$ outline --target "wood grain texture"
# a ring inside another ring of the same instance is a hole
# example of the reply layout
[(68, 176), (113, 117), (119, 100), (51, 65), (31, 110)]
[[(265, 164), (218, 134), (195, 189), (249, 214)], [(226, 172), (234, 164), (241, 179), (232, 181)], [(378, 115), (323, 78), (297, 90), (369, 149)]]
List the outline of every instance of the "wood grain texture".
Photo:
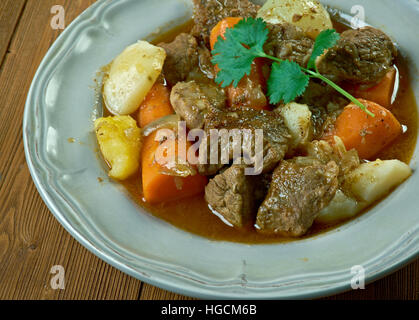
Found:
[[(64, 230), (48, 210), (40, 198), (32, 181), (24, 157), (21, 126), (26, 96), (35, 71), (46, 52), (61, 31), (53, 30), (50, 26), (51, 15), (50, 10), (53, 5), (64, 5), (67, 25), (95, 0), (0, 0), (0, 61), (3, 61), (0, 68), (0, 241), (0, 299), (161, 299), (178, 300), (190, 298), (165, 291), (139, 281), (122, 273), (96, 257), (85, 249)], [(415, 262), (390, 276), (371, 284), (364, 290), (351, 291), (328, 299), (419, 299), (419, 260)], [(62, 265), (65, 269), (65, 290), (53, 290), (50, 285), (51, 276), (50, 271), (53, 265)]]
[(12, 1), (6, 0), (8, 1), (1, 1), (0, 4), (0, 70), (2, 65), (4, 57), (6, 53), (13, 35), (16, 27), (23, 11), (23, 9), (26, 3), (26, 0), (18, 0)]
[(190, 297), (181, 295), (161, 289), (148, 284), (144, 283), (140, 294), (140, 300), (197, 300), (194, 298)]

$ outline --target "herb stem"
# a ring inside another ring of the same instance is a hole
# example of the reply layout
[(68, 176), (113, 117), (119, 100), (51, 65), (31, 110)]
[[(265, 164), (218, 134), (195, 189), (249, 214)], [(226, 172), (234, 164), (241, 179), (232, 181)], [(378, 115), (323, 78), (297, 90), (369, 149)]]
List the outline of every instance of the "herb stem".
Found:
[(273, 56), (269, 55), (262, 51), (257, 51), (256, 53), (259, 57), (263, 58), (267, 58), (275, 61), (280, 63), (284, 61), (284, 60), (278, 58)]
[[(303, 71), (312, 77), (315, 78), (322, 80), (351, 101), (359, 107), (371, 117), (375, 117), (375, 115), (371, 112), (357, 99), (345, 90), (326, 77), (322, 75), (316, 70), (316, 72), (313, 71), (303, 67), (300, 67), (302, 71)], [(257, 51), (256, 53), (259, 57), (263, 58), (267, 58), (280, 63), (284, 61), (276, 57), (269, 55), (262, 51)]]
[(375, 117), (374, 113), (370, 112), (361, 102), (345, 90), (332, 81), (326, 77), (317, 72), (314, 72), (310, 70), (303, 68), (301, 69), (313, 77), (319, 79), (323, 81), (347, 98), (359, 107), (371, 117)]

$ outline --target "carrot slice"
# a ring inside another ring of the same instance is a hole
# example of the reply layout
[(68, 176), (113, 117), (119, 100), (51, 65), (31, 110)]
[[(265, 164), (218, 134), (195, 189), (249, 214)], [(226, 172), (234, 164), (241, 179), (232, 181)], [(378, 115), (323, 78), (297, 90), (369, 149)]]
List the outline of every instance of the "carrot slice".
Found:
[(156, 81), (144, 100), (139, 109), (138, 116), (138, 121), (141, 128), (145, 127), (148, 124), (164, 116), (169, 115), (174, 113), (173, 109), (170, 102), (170, 92), (168, 88), (160, 81)]
[[(153, 133), (144, 139), (142, 154), (142, 172), (143, 194), (146, 201), (152, 203), (166, 202), (186, 198), (195, 195), (203, 193), (206, 185), (208, 181), (206, 177), (198, 174), (186, 177), (177, 177), (165, 174), (163, 174), (164, 170), (162, 166), (164, 163), (160, 159), (156, 159), (157, 155), (157, 150), (161, 144), (157, 141), (155, 141), (156, 133)], [(177, 147), (175, 151), (177, 154)], [(169, 141), (164, 142), (168, 143)]]
[(224, 35), (227, 29), (231, 28), (235, 25), (241, 20), (244, 18), (238, 17), (226, 17), (217, 24), (211, 31), (210, 38), (210, 42), (211, 50), (213, 50), (214, 46), (217, 41), (219, 36), (220, 36), (224, 39), (225, 39)]
[(392, 68), (377, 85), (367, 89), (363, 89), (358, 85), (348, 85), (347, 90), (353, 95), (357, 97), (372, 101), (386, 108), (390, 108), (392, 103), (391, 102), (397, 73), (395, 68)]
[(243, 79), (239, 82), (237, 88), (231, 85), (226, 88), (228, 106), (232, 107), (249, 107), (258, 110), (270, 110), (266, 96), (264, 92), (266, 89), (266, 79), (263, 70), (265, 64), (264, 59), (255, 59), (255, 60), (252, 64), (251, 72), (249, 76), (245, 75)]
[[(266, 79), (264, 75), (264, 59), (256, 59), (252, 64), (251, 72), (249, 76), (245, 75), (236, 88), (232, 85), (228, 86), (226, 90), (227, 96), (227, 102), (230, 107), (250, 107), (259, 110), (269, 110), (268, 102), (263, 91), (266, 90)], [(213, 50), (219, 36), (225, 39), (224, 35), (227, 29), (233, 27), (243, 18), (239, 17), (227, 17), (219, 22), (211, 31), (210, 40), (211, 49)], [(215, 66), (216, 72), (219, 71), (218, 66)]]
[(402, 128), (399, 122), (390, 111), (374, 102), (363, 99), (358, 100), (365, 105), (370, 112), (374, 113), (375, 117), (370, 116), (353, 103), (349, 104), (343, 111), (336, 121), (333, 134), (340, 137), (348, 150), (353, 149), (357, 149), (360, 158), (371, 160), (384, 148), (391, 144), (394, 140), (402, 134)]

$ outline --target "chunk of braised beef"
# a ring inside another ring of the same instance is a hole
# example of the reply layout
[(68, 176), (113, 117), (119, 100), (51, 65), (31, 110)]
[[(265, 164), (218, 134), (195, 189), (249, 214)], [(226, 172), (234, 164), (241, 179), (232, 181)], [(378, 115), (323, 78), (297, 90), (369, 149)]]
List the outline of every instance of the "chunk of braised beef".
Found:
[(383, 32), (372, 27), (366, 27), (356, 30), (348, 30), (343, 32), (336, 46), (327, 51), (327, 53), (320, 57), (316, 64), (320, 73), (337, 82), (344, 80), (362, 84), (375, 83), (380, 81), (389, 70), (393, 64), (393, 60), (397, 55), (397, 50), (390, 38)]
[(251, 225), (254, 221), (257, 208), (267, 191), (261, 184), (262, 180), (260, 176), (250, 176), (245, 174), (245, 166), (241, 165), (233, 165), (210, 180), (205, 189), (205, 198), (212, 210), (223, 217), (227, 222), (236, 227), (240, 228)]
[(313, 80), (310, 80), (309, 84), (304, 93), (301, 97), (297, 98), (297, 102), (299, 103), (308, 105), (311, 112), (312, 112), (313, 136), (314, 139), (321, 139), (325, 133), (332, 129), (337, 118), (345, 106), (349, 104), (349, 100), (342, 95), (330, 86), (324, 83), (320, 83)]
[(256, 223), (259, 232), (267, 234), (275, 234), (289, 236), (301, 236), (305, 234), (312, 225), (319, 212), (331, 202), (338, 188), (338, 182), (339, 168), (335, 162), (331, 161), (325, 164), (316, 159), (308, 157), (300, 157), (290, 160), (282, 161), (279, 166), (275, 169), (267, 197), (263, 202), (258, 211)]
[(161, 43), (158, 45), (165, 50), (167, 55), (163, 68), (163, 72), (166, 79), (171, 86), (174, 86), (177, 82), (189, 80), (201, 80), (205, 81), (209, 79), (215, 79), (215, 73), (214, 68), (211, 62), (211, 55), (209, 51), (206, 47), (199, 45), (197, 40), (194, 36), (184, 33), (180, 33), (171, 43)]
[[(255, 142), (256, 130), (262, 130), (263, 134), (263, 166), (262, 170), (264, 173), (273, 171), (276, 166), (284, 157), (288, 150), (291, 138), (288, 128), (287, 128), (281, 115), (273, 111), (257, 110), (250, 108), (242, 108), (222, 110), (211, 108), (205, 118), (204, 130), (209, 138), (211, 134), (211, 130), (216, 129), (220, 132), (220, 130), (225, 129), (230, 133), (234, 129), (238, 129), (243, 131), (247, 129), (251, 134), (251, 139), (250, 152), (254, 155), (256, 151)], [(208, 164), (202, 164), (198, 165), (198, 169), (201, 174), (208, 175), (214, 175), (223, 165), (221, 159), (223, 152), (228, 153), (230, 160), (234, 160), (233, 148), (233, 141), (226, 145), (221, 145), (219, 140), (218, 159), (218, 164), (210, 164), (211, 151), (208, 148), (207, 157), (208, 155)], [(209, 148), (211, 144), (207, 143)]]
[(356, 149), (346, 150), (345, 146), (340, 138), (335, 137), (335, 141), (333, 145), (323, 140), (317, 140), (313, 141), (306, 146), (306, 152), (308, 156), (314, 158), (318, 160), (323, 164), (327, 164), (328, 162), (333, 161), (338, 165), (339, 169), (339, 185), (342, 187), (343, 182), (345, 178), (350, 172), (358, 167), (361, 163), (358, 153)]
[(222, 216), (230, 224), (237, 227), (242, 227), (250, 223), (252, 211), (255, 209), (253, 198), (252, 185), (247, 176), (244, 175), (244, 167), (234, 165), (210, 180), (205, 189), (205, 199), (213, 211)]
[(205, 44), (209, 47), (209, 39), (211, 30), (213, 29), (218, 22), (227, 17), (256, 17), (258, 11), (260, 7), (248, 0), (194, 0), (194, 18), (195, 26), (192, 31), (195, 36), (200, 37)]
[(305, 91), (302, 96), (297, 98), (298, 103), (306, 104), (313, 107), (317, 107), (324, 108), (328, 112), (332, 112), (336, 110), (344, 107), (349, 104), (349, 100), (330, 86), (324, 83), (314, 80), (310, 80), (308, 85)]
[(279, 58), (285, 60), (293, 61), (297, 63), (301, 66), (306, 67), (311, 55), (314, 43), (313, 40), (306, 36), (304, 32), (299, 28), (288, 23), (280, 24), (272, 24), (268, 23), (269, 34), (268, 39), (264, 46), (264, 51), (268, 54)]
[(188, 128), (191, 129), (201, 129), (204, 124), (205, 116), (211, 107), (220, 109), (225, 107), (226, 97), (223, 89), (218, 86), (206, 83), (201, 83), (194, 81), (190, 81), (188, 82), (178, 82), (172, 89), (170, 99), (172, 105), (176, 113), (185, 121)]

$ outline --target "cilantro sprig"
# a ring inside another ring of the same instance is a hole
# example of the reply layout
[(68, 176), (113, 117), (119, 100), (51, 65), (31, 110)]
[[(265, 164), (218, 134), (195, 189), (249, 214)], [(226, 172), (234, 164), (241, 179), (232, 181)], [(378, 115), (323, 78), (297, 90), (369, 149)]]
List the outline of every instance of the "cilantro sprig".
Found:
[(268, 93), (271, 104), (276, 104), (282, 101), (287, 104), (304, 93), (309, 83), (309, 78), (316, 78), (321, 80), (328, 84), (362, 109), (370, 116), (375, 117), (366, 107), (353, 96), (329, 79), (319, 73), (315, 64), (316, 59), (320, 56), (328, 49), (334, 46), (341, 36), (333, 29), (324, 30), (316, 38), (312, 53), (308, 63), (307, 68), (302, 67), (295, 62), (280, 59), (272, 56), (265, 53), (263, 47), (268, 38), (269, 31), (265, 22), (260, 18), (248, 18), (242, 20), (232, 28), (227, 29), (224, 35), (225, 39), (219, 36), (212, 52), (213, 56), (212, 63), (218, 65), (219, 71), (215, 81), (223, 87), (226, 87), (232, 84), (235, 88), (245, 75), (250, 75), (252, 62), (257, 58), (267, 58), (274, 61), (272, 65), (270, 77), (268, 80)]

